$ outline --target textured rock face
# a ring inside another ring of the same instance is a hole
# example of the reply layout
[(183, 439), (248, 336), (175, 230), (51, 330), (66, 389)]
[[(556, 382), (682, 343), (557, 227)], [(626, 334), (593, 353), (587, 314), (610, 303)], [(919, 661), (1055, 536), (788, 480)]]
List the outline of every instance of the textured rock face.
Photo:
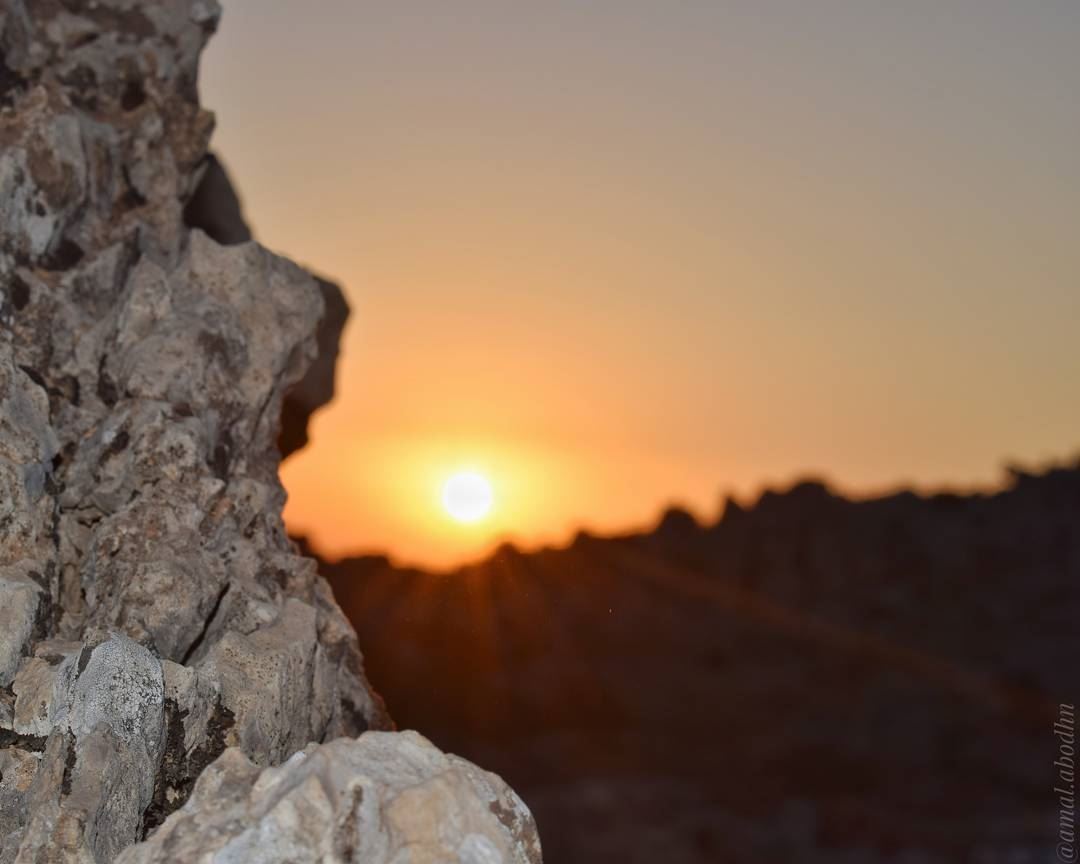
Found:
[(356, 740), (342, 739), (302, 750), (278, 767), (261, 770), (238, 750), (230, 748), (202, 774), (191, 798), (150, 839), (124, 851), (118, 864), (162, 864), (173, 861), (296, 863), (305, 862), (388, 861), (402, 864), (453, 861), (471, 864), (540, 864), (540, 849), (534, 826), (522, 802), (500, 779), (456, 757), (444, 755), (418, 734), (369, 732)]
[(282, 420), (278, 443), (283, 458), (306, 445), (308, 441), (308, 425), (311, 415), (320, 407), (332, 399), (334, 392), (335, 369), (338, 346), (348, 315), (348, 306), (340, 288), (332, 282), (315, 277), (323, 300), (324, 312), (316, 334), (318, 354), (302, 379), (287, 392), (282, 412)]
[[(198, 777), (228, 747), (235, 748), (212, 776), (226, 778), (239, 759), (261, 767), (282, 763), (307, 745), (391, 726), (365, 679), (355, 635), (311, 561), (300, 556), (283, 531), (276, 442), (284, 400), (315, 360), (326, 289), (296, 266), (249, 241), (227, 246), (185, 223), (184, 212), (204, 174), (212, 117), (197, 105), (197, 58), (220, 13), (214, 0), (101, 0), (95, 3), (7, 0), (0, 7), (0, 493), (0, 863), (108, 861), (150, 833), (188, 798)], [(212, 780), (200, 787), (201, 806), (214, 810)]]
[[(316, 334), (317, 353), (303, 377), (287, 391), (282, 411), (278, 444), (282, 458), (303, 447), (308, 441), (307, 427), (311, 414), (333, 398), (335, 371), (339, 342), (350, 311), (340, 288), (332, 282), (315, 277), (323, 300), (323, 311)], [(202, 176), (184, 211), (184, 220), (189, 226), (198, 227), (220, 244), (232, 245), (252, 240), (252, 234), (243, 216), (240, 200), (222, 163), (212, 154), (207, 155)]]

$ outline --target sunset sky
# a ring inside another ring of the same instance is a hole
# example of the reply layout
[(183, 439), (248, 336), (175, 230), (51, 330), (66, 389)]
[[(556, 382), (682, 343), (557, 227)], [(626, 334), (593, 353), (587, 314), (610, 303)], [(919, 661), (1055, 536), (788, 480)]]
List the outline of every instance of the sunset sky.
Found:
[[(219, 115), (214, 144), (234, 176), (259, 241), (342, 283), (353, 311), (338, 369), (338, 399), (313, 421), (311, 445), (284, 465), (288, 524), (330, 555), (380, 550), (404, 562), (445, 566), (477, 556), (505, 536), (527, 546), (568, 540), (579, 526), (608, 531), (648, 525), (675, 500), (711, 519), (725, 491), (744, 495), (812, 472), (858, 494), (902, 484), (965, 486), (999, 481), (1004, 462), (1073, 457), (1080, 449), (1080, 3), (1075, 0), (660, 2), (597, 0), (541, 3), (224, 0), (225, 15), (203, 63), (202, 98)], [(460, 469), (486, 476), (494, 495), (489, 516), (467, 525), (450, 519), (439, 498), (444, 480)]]

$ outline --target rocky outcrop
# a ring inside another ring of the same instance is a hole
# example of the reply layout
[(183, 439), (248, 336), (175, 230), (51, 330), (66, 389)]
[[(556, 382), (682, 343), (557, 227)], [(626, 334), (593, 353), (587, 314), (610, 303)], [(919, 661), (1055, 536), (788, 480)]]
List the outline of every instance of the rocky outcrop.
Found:
[[(355, 635), (316, 570), (284, 534), (276, 441), (286, 395), (306, 378), (322, 347), (316, 335), (326, 317), (325, 288), (298, 267), (251, 242), (225, 246), (192, 224), (187, 206), (212, 165), (205, 156), (213, 118), (197, 104), (198, 56), (220, 13), (214, 0), (108, 0), (82, 4), (9, 0), (0, 7), (0, 399), (0, 862), (104, 862), (152, 833), (187, 801), (199, 777), (220, 757), (219, 779), (245, 759), (257, 770), (285, 762), (308, 745), (391, 727), (387, 713), (365, 679)], [(325, 744), (327, 753), (347, 752), (333, 777), (344, 789), (380, 751), (362, 743)], [(200, 786), (199, 806), (213, 810), (211, 781)], [(171, 843), (185, 831), (182, 820), (168, 823)], [(272, 846), (283, 838), (265, 830), (258, 841)], [(348, 819), (349, 802), (337, 802), (334, 816)]]
[(535, 829), (521, 800), (496, 776), (480, 770), (463, 759), (445, 755), (416, 733), (370, 733), (354, 741), (345, 739), (304, 749), (276, 768), (260, 769), (238, 749), (230, 748), (201, 775), (191, 799), (147, 841), (125, 850), (117, 864), (160, 864), (177, 861), (259, 861), (265, 864), (342, 861), (457, 861), (481, 864), (500, 862), (540, 863), (540, 848)]
[[(323, 300), (323, 311), (316, 333), (317, 352), (302, 378), (293, 384), (286, 393), (282, 410), (278, 446), (283, 459), (308, 443), (308, 425), (311, 415), (334, 397), (335, 370), (339, 344), (349, 313), (348, 305), (340, 288), (326, 279), (314, 276)], [(211, 152), (204, 160), (201, 178), (184, 210), (184, 220), (189, 227), (199, 228), (221, 245), (233, 245), (250, 241), (253, 234), (244, 218), (240, 199), (222, 162)]]

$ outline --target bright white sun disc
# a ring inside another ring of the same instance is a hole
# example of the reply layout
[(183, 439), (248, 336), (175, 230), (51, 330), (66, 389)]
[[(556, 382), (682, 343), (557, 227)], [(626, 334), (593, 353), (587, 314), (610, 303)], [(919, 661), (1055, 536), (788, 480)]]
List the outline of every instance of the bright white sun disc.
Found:
[(469, 523), (478, 521), (488, 514), (493, 502), (493, 494), (490, 484), (483, 475), (471, 471), (464, 471), (453, 474), (443, 485), (442, 494), (442, 503), (447, 513), (458, 522)]

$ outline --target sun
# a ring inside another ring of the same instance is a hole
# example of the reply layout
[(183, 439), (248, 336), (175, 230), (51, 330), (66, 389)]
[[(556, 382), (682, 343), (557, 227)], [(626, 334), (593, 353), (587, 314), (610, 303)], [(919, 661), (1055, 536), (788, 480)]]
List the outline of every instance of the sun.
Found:
[(483, 475), (474, 471), (460, 471), (449, 477), (442, 487), (442, 504), (447, 514), (456, 521), (463, 523), (475, 523), (487, 516), (491, 509), (494, 498), (491, 485)]

